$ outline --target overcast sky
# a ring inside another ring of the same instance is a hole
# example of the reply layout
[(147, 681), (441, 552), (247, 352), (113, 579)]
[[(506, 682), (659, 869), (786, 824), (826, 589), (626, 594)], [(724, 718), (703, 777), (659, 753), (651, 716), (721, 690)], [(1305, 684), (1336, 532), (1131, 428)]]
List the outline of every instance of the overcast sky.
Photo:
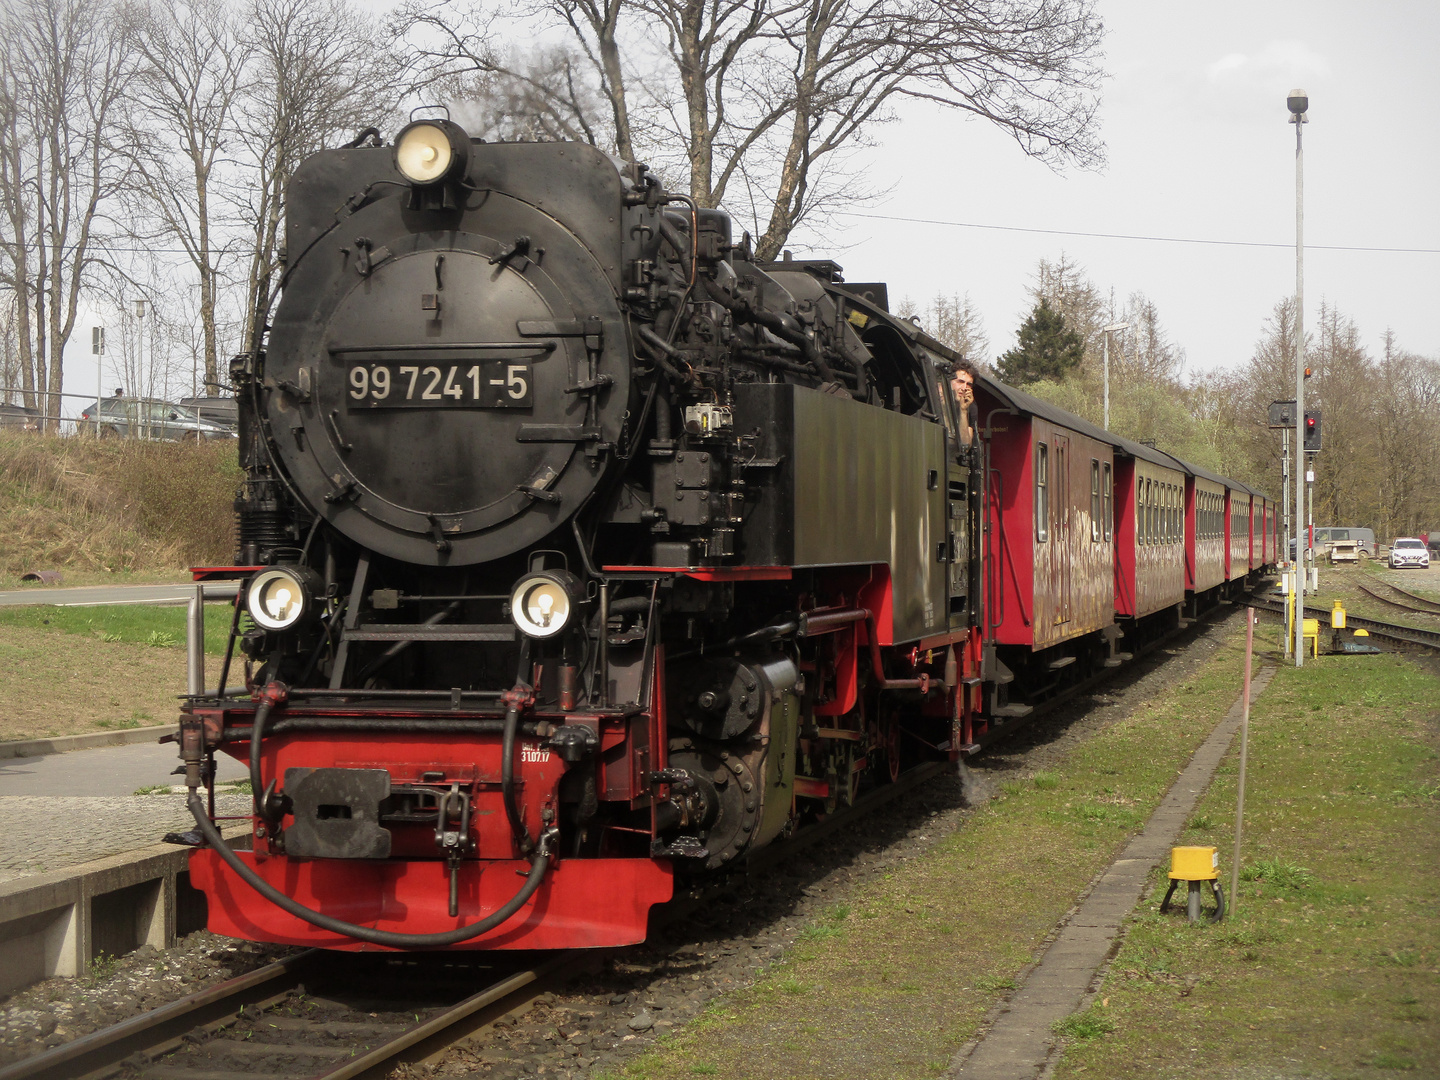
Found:
[[(1295, 289), (1295, 138), (1284, 101), (1292, 86), (1307, 89), (1312, 105), (1305, 130), (1306, 322), (1312, 330), (1323, 299), (1354, 320), (1373, 355), (1388, 326), (1404, 349), (1440, 359), (1440, 70), (1440, 0), (1299, 3), (1258, 0), (1185, 5), (1147, 0), (1099, 0), (1107, 28), (1101, 121), (1109, 162), (1101, 172), (1057, 172), (1025, 156), (1011, 139), (984, 122), (916, 105), (875, 133), (878, 145), (865, 156), (875, 187), (891, 193), (837, 223), (822, 240), (797, 232), (788, 244), (797, 257), (832, 256), (851, 281), (889, 281), (892, 307), (907, 297), (922, 308), (938, 294), (971, 296), (991, 341), (991, 360), (1010, 346), (1031, 305), (1027, 291), (1038, 261), (1067, 255), (1120, 304), (1137, 289), (1156, 303), (1165, 330), (1186, 353), (1188, 374), (1244, 363), (1275, 304)], [(88, 327), (99, 316), (82, 318), (67, 350), (67, 368), (84, 387), (93, 379)], [(1104, 233), (1277, 246), (1166, 242), (1058, 234)], [(1426, 251), (1321, 250), (1321, 246), (1430, 250)], [(375, 9), (389, 8), (391, 0), (362, 0)]]
[[(1038, 261), (1068, 254), (1103, 291), (1114, 287), (1118, 303), (1136, 289), (1153, 299), (1170, 337), (1187, 352), (1187, 373), (1235, 365), (1249, 358), (1268, 314), (1295, 287), (1295, 137), (1284, 102), (1292, 86), (1308, 90), (1311, 106), (1304, 136), (1305, 242), (1306, 327), (1313, 328), (1322, 298), (1353, 319), (1373, 354), (1389, 326), (1403, 348), (1440, 359), (1440, 63), (1440, 4), (1434, 1), (1370, 3), (1216, 2), (1184, 5), (1141, 0), (1100, 0), (1107, 31), (1102, 123), (1109, 159), (1104, 171), (1058, 173), (1024, 156), (1011, 139), (985, 124), (917, 107), (885, 129), (871, 160), (893, 183), (893, 193), (860, 213), (992, 226), (1284, 245), (1270, 248), (1036, 234), (852, 217), (830, 235), (849, 248), (837, 257), (851, 281), (888, 280), (893, 306), (904, 296), (922, 306), (937, 293), (969, 294), (983, 316), (993, 355), (1008, 349), (1031, 304), (1026, 292)], [(1429, 253), (1318, 250), (1318, 246), (1430, 249)], [(797, 257), (814, 254), (797, 234), (790, 244)]]

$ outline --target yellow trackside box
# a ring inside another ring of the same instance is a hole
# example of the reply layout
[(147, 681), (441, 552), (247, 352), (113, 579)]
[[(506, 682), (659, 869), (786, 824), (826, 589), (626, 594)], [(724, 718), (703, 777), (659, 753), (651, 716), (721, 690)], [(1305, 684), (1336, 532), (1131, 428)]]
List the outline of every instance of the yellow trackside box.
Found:
[(1178, 846), (1172, 848), (1172, 857), (1169, 878), (1179, 880), (1191, 881), (1214, 880), (1218, 879), (1218, 853), (1215, 847)]

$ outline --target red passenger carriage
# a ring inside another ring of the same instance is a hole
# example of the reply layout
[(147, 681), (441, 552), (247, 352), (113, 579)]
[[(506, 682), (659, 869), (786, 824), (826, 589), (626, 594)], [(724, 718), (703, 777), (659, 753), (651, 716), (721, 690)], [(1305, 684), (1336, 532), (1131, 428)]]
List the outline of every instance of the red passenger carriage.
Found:
[(1146, 446), (1113, 436), (1119, 449), (1115, 465), (1115, 613), (1129, 624), (1125, 630), (1127, 644), (1134, 645), (1174, 627), (1186, 596), (1186, 474), (1174, 459)]

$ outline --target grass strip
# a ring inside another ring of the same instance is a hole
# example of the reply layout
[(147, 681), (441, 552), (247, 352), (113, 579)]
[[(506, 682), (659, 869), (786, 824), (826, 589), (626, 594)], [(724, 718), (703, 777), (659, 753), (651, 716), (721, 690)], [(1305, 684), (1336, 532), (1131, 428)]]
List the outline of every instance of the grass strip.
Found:
[[(1236, 1076), (1440, 1076), (1440, 746), (1440, 680), (1402, 657), (1386, 656), (1308, 658), (1303, 668), (1282, 667), (1252, 713), (1242, 877), (1237, 916), (1215, 927), (1157, 914), (1164, 873), (1154, 874), (1149, 901), (1140, 906), (1089, 1017), (1104, 1021), (1072, 1036), (1056, 1078)], [(1191, 819), (1184, 842), (1219, 846), (1228, 889), (1239, 742)]]
[(716, 1074), (734, 1078), (913, 1078), (940, 1074), (996, 1002), (1014, 988), (1046, 937), (1094, 877), (1142, 826), (1193, 752), (1237, 698), (1243, 663), (1243, 620), (1235, 620), (1212, 661), (1072, 751), (1057, 768), (1004, 784), (1000, 797), (966, 815), (960, 828), (935, 840), (926, 855), (857, 888), (850, 903), (834, 907), (804, 928), (796, 945), (752, 986), (713, 1003), (701, 1017), (626, 1065), (622, 1076), (651, 1078)]
[[(184, 648), (186, 639), (186, 605), (160, 606), (140, 604), (81, 607), (40, 605), (0, 608), (0, 627), (24, 627), (96, 638), (101, 641), (141, 645), (159, 648)], [(205, 652), (210, 655), (224, 655), (233, 608), (230, 603), (206, 603), (205, 608)]]

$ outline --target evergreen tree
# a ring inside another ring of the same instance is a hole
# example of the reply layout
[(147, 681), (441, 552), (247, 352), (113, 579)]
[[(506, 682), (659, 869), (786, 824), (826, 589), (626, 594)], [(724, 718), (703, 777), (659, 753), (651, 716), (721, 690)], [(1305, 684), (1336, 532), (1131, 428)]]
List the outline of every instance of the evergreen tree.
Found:
[(1042, 380), (1059, 382), (1079, 367), (1084, 356), (1084, 342), (1080, 335), (1067, 327), (1063, 316), (1052, 308), (1047, 300), (1042, 298), (1019, 330), (1017, 347), (1004, 354), (996, 365), (997, 376), (1004, 382), (1019, 386)]

